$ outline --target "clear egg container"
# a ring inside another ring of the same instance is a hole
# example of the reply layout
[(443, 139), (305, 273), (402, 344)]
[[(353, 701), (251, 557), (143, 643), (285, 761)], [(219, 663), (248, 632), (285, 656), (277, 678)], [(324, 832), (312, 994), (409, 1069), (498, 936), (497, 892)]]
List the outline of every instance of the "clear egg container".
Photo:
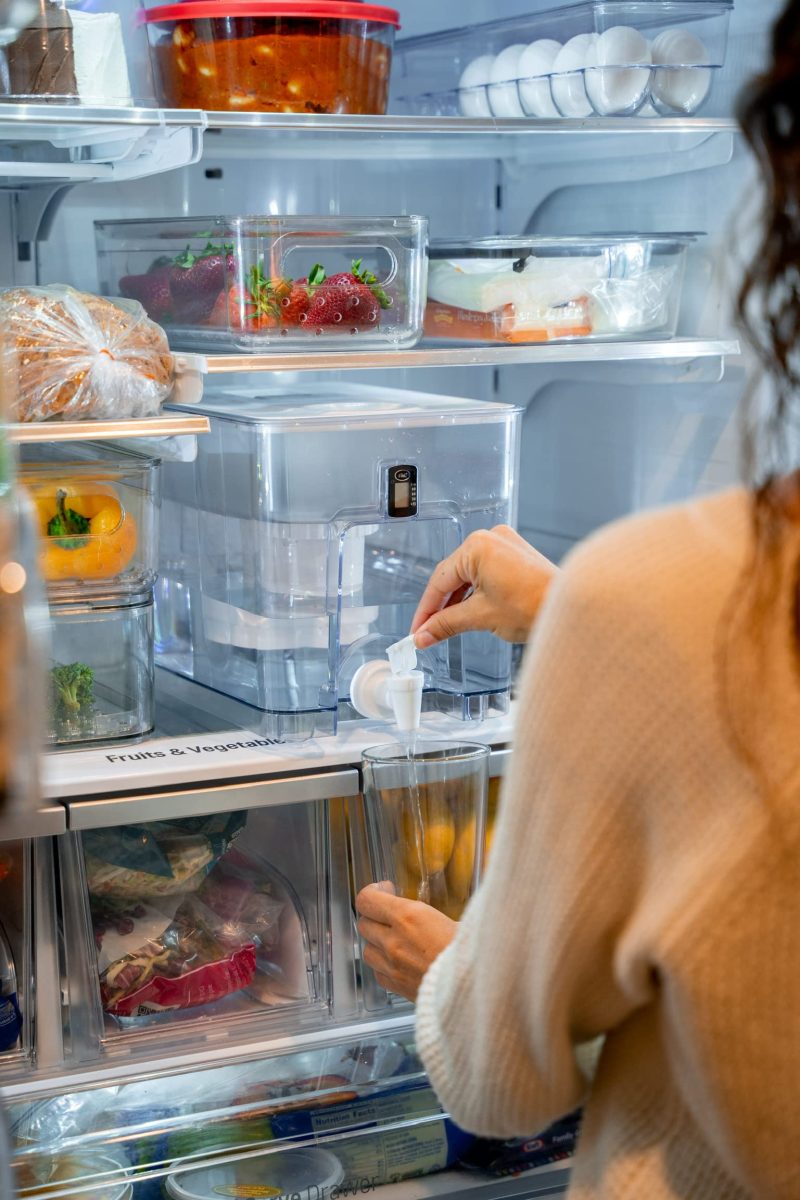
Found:
[(429, 115), (446, 115), (480, 119), (545, 119), (638, 116), (693, 116), (707, 106), (715, 75), (725, 63), (732, 0), (590, 0), (584, 3), (551, 9), (523, 17), (445, 31), (439, 34), (400, 41), (395, 49), (394, 110)]

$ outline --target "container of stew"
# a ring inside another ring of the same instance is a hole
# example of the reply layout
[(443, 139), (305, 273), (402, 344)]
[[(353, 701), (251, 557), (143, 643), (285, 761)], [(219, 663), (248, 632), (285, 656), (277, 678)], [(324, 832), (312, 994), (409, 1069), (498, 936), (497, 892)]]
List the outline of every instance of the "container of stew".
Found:
[(386, 110), (394, 35), (400, 20), (395, 9), (349, 0), (281, 0), (184, 0), (144, 10), (140, 19), (147, 25), (152, 61), (160, 103), (168, 107), (215, 111), (323, 114), (383, 114)]

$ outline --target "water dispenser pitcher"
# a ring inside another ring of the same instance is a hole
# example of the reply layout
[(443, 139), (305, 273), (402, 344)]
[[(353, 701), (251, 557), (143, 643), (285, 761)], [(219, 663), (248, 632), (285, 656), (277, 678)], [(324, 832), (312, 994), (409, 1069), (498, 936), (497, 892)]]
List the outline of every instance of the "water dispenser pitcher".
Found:
[[(388, 646), (404, 638), (432, 569), (472, 531), (514, 521), (520, 412), (507, 405), (355, 385), (339, 385), (330, 390), (230, 391), (213, 395), (193, 411), (210, 418), (211, 432), (198, 438), (195, 461), (165, 463), (156, 649), (159, 663), (235, 701), (241, 726), (280, 740), (335, 732), (339, 715), (351, 716), (350, 683), (362, 664), (385, 657)], [(486, 633), (458, 637), (419, 656), (424, 678), (423, 710), (443, 710), (465, 720), (507, 709), (511, 667), (510, 648)]]

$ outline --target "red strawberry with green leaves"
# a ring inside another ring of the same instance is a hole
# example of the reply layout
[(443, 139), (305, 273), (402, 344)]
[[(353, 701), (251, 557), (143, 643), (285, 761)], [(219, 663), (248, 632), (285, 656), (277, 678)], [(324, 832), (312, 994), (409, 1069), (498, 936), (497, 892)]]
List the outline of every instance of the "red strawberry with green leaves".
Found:
[(315, 292), (323, 283), (325, 279), (325, 273), (323, 267), (317, 263), (312, 269), (307, 277), (287, 282), (290, 290), (280, 297), (281, 318), (284, 325), (293, 326), (298, 326), (306, 322), (308, 310)]
[(362, 267), (362, 259), (353, 261), (351, 273), (343, 272), (326, 279), (315, 294), (307, 314), (307, 324), (317, 328), (339, 326), (344, 329), (351, 328), (375, 327), (379, 324), (381, 309), (391, 307), (391, 300), (379, 284), (376, 275)]
[(170, 270), (162, 267), (143, 275), (134, 275), (122, 277), (119, 282), (121, 296), (136, 300), (141, 303), (147, 314), (152, 320), (159, 322), (170, 318), (172, 309), (172, 296), (170, 286)]
[(235, 275), (235, 260), (232, 246), (219, 247), (208, 241), (204, 250), (196, 255), (189, 247), (174, 259), (170, 271), (170, 285), (176, 318), (187, 323), (203, 322), (207, 320), (221, 291), (228, 285)]
[(277, 327), (281, 320), (281, 299), (289, 285), (286, 281), (279, 280), (276, 282), (265, 276), (261, 264), (256, 264), (249, 270), (245, 284), (235, 284), (228, 292), (228, 307), (230, 323), (233, 328), (254, 331)]

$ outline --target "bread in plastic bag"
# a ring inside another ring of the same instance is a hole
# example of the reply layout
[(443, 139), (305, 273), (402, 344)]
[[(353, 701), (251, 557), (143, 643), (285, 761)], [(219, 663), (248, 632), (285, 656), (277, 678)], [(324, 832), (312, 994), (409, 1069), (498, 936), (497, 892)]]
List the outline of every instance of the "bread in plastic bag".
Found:
[(15, 289), (0, 292), (0, 332), (5, 333), (6, 353), (12, 355), (17, 379), (16, 420), (23, 422), (43, 421), (57, 417), (70, 420), (93, 419), (122, 419), (155, 416), (172, 391), (174, 365), (164, 331), (149, 319), (137, 301), (102, 298), (61, 285)]

